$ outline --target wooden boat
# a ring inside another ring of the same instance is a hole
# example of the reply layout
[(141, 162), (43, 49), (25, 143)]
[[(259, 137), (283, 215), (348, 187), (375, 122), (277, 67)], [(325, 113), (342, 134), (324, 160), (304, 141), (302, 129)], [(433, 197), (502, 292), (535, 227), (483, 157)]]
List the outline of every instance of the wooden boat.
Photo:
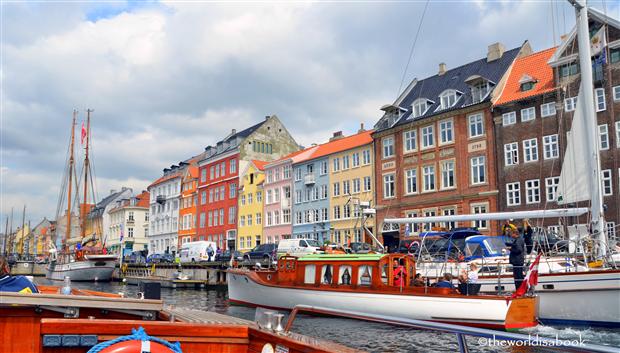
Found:
[[(202, 352), (322, 352), (360, 352), (338, 344), (293, 333), (276, 333), (262, 329), (252, 322), (211, 312), (186, 309), (165, 309), (162, 300), (134, 299), (124, 298), (115, 294), (73, 289), (71, 295), (60, 295), (56, 286), (38, 286), (41, 293), (31, 294), (0, 292), (0, 352), (86, 352), (96, 343), (105, 342), (130, 334), (132, 329), (143, 328), (148, 335), (171, 342), (179, 342), (183, 353)], [(140, 351), (140, 341), (136, 341), (137, 349), (123, 351)]]
[[(300, 304), (399, 318), (416, 319), (471, 326), (508, 330), (536, 326), (537, 297), (529, 297), (511, 299), (503, 296), (489, 295), (463, 295), (450, 288), (414, 287), (415, 265), (412, 257), (401, 254), (376, 254), (338, 255), (318, 254), (305, 256), (300, 258), (285, 256), (278, 260), (276, 269), (250, 271), (246, 269), (230, 269), (228, 278), (229, 300), (235, 303), (289, 310)], [(392, 265), (395, 259), (404, 265), (405, 281), (401, 286), (396, 286)]]

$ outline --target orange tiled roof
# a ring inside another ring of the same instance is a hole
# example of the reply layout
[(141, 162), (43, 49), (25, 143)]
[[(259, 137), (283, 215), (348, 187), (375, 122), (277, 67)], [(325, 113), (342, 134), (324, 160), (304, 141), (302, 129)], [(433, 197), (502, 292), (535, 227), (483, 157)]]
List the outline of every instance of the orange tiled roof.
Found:
[[(504, 88), (494, 105), (501, 105), (510, 102), (515, 101), (549, 92), (555, 90), (553, 70), (547, 63), (557, 48), (557, 46), (516, 59), (510, 72)], [(521, 90), (520, 79), (526, 75), (537, 81), (533, 89), (524, 92)]]
[(177, 171), (177, 172), (172, 173), (161, 177), (149, 185), (147, 188), (149, 188), (152, 186), (154, 186), (166, 181), (173, 179), (180, 176), (180, 172)]
[(265, 165), (269, 163), (270, 162), (257, 160), (252, 160), (252, 162), (258, 170), (263, 171), (264, 171)]
[(192, 165), (188, 167), (187, 174), (192, 178), (198, 178), (199, 169), (198, 168), (196, 165)]
[(318, 147), (312, 154), (308, 159), (312, 159), (321, 157), (335, 153), (345, 151), (357, 147), (372, 143), (373, 139), (371, 135), (374, 130), (368, 130), (352, 135), (319, 145)]
[(137, 197), (138, 199), (137, 206), (149, 208), (150, 196), (149, 192), (148, 191), (144, 191), (139, 195)]

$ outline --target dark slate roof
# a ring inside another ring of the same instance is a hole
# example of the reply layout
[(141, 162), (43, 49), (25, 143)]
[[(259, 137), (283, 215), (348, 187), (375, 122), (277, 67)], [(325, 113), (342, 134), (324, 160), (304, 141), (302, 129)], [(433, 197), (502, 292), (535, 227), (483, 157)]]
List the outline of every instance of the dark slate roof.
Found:
[[(208, 150), (210, 148), (215, 150), (217, 152), (206, 153), (201, 155), (203, 161), (204, 160), (210, 159), (218, 156), (230, 151), (238, 148), (239, 144), (236, 143), (232, 144), (228, 142), (234, 141), (238, 138), (244, 139), (262, 126), (267, 120), (266, 119), (258, 123), (239, 132), (226, 136), (223, 140), (219, 141), (213, 146), (209, 146), (204, 150)], [(216, 147), (220, 144), (224, 144), (222, 150), (218, 152)]]
[[(393, 126), (397, 126), (405, 124), (415, 120), (419, 120), (427, 118), (450, 111), (455, 110), (472, 105), (471, 86), (464, 82), (470, 77), (476, 75), (486, 79), (495, 84), (499, 82), (506, 71), (510, 66), (522, 48), (518, 47), (507, 51), (498, 59), (492, 62), (488, 63), (486, 57), (464, 65), (448, 70), (442, 75), (436, 75), (420, 80), (402, 100), (399, 106), (403, 110), (399, 119)], [(450, 108), (437, 111), (437, 109), (440, 105), (440, 99), (439, 95), (447, 89), (453, 89), (463, 93), (454, 106)], [(425, 98), (434, 102), (424, 115), (415, 118), (411, 118), (412, 110), (412, 103), (419, 98)], [(380, 121), (375, 128), (379, 131), (392, 127), (387, 123), (388, 119), (381, 118), (385, 121)], [(483, 101), (483, 102), (490, 101), (490, 93)]]
[(89, 213), (90, 218), (91, 217), (96, 217), (103, 214), (104, 211), (106, 206), (112, 202), (120, 195), (128, 189), (124, 187), (121, 190), (110, 194), (102, 199), (101, 201), (97, 203)]

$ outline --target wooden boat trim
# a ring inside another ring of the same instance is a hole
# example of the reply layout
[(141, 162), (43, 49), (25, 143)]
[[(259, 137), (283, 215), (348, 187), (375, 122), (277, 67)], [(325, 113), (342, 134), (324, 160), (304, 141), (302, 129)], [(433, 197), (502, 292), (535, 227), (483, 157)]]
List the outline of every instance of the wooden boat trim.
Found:
[(65, 307), (90, 308), (134, 310), (159, 311), (163, 310), (163, 300), (134, 299), (114, 297), (103, 297), (83, 295), (70, 295), (50, 294), (32, 293), (34, 294), (22, 293), (2, 292), (0, 299), (0, 305), (23, 305), (42, 306)]
[[(223, 343), (228, 345), (231, 344), (236, 344), (245, 345), (249, 344), (249, 338), (229, 338), (207, 337), (198, 337), (176, 336), (158, 336), (158, 338), (171, 342), (190, 343)], [(98, 341), (100, 342), (112, 340), (117, 338), (121, 336), (115, 335), (98, 335)]]

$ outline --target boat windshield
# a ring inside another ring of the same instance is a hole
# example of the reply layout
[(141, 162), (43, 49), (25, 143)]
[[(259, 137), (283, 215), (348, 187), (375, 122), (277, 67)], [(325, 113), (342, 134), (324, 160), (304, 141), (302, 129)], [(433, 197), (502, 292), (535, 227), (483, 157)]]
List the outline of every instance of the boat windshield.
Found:
[(504, 242), (504, 238), (502, 237), (490, 237), (486, 239), (485, 238), (484, 243), (489, 252), (489, 255), (502, 255), (502, 249), (506, 248), (506, 244)]
[(308, 245), (308, 246), (315, 247), (320, 247), (320, 246), (317, 240), (310, 239), (306, 239), (306, 241)]
[(484, 250), (480, 243), (467, 243), (465, 249), (465, 256), (468, 257), (483, 257), (484, 255)]

